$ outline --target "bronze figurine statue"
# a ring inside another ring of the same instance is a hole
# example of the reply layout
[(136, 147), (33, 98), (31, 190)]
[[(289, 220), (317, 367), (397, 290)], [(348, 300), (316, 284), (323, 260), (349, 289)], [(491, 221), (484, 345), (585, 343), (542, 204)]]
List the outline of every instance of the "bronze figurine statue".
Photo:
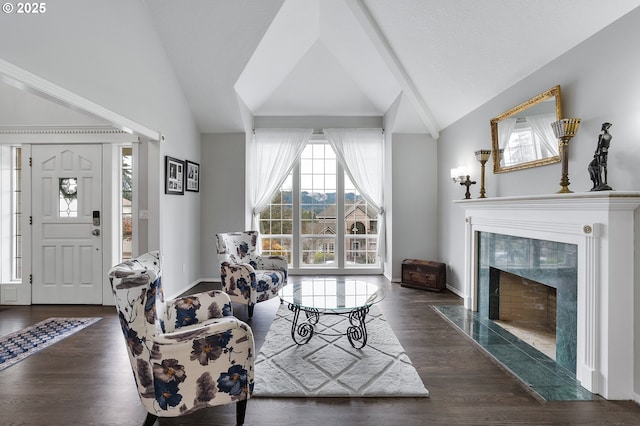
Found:
[(606, 122), (602, 124), (602, 133), (599, 135), (597, 147), (595, 152), (593, 160), (589, 163), (588, 168), (589, 174), (593, 184), (591, 191), (596, 191), (613, 190), (607, 183), (607, 167), (608, 151), (612, 137), (607, 130), (613, 125), (610, 123)]

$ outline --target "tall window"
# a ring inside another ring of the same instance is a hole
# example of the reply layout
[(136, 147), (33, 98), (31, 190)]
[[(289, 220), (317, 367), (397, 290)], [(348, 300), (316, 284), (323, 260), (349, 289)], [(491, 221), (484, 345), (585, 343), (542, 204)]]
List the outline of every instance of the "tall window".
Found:
[(301, 154), (299, 170), (300, 182), (300, 225), (302, 265), (326, 265), (334, 263), (336, 254), (337, 214), (337, 188), (336, 159), (334, 151), (328, 143), (309, 143)]
[(377, 216), (358, 192), (338, 162), (331, 146), (327, 141), (310, 141), (302, 152), (299, 162), (268, 206), (260, 213), (260, 228), (263, 254), (274, 254), (285, 255), (293, 267), (334, 270), (340, 268), (379, 267), (377, 255)]
[(377, 215), (364, 200), (347, 175), (345, 173), (345, 188), (344, 192), (345, 204), (345, 244), (346, 258), (347, 262), (356, 265), (377, 265), (377, 238), (378, 232), (377, 219)]
[(133, 191), (133, 151), (132, 147), (121, 147), (121, 201), (120, 205), (121, 229), (121, 254), (122, 260), (131, 259), (133, 255), (132, 241), (133, 225), (132, 207)]
[(292, 252), (293, 214), (292, 185), (292, 175), (290, 174), (282, 186), (280, 190), (274, 197), (271, 202), (261, 214), (260, 219), (260, 229), (262, 240), (262, 255), (276, 255), (285, 256), (290, 264), (292, 263)]

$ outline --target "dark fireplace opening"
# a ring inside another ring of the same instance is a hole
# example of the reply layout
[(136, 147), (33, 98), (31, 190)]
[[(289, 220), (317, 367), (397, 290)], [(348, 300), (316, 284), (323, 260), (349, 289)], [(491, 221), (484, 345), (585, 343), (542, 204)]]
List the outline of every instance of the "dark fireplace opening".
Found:
[(538, 282), (496, 269), (492, 272), (493, 282), (489, 306), (489, 318), (516, 336), (555, 360), (556, 354), (557, 289)]

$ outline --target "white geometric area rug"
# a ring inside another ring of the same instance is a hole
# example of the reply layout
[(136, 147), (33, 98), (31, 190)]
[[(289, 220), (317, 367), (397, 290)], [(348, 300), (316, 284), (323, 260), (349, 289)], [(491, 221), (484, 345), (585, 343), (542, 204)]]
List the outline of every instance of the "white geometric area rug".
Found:
[[(367, 316), (368, 341), (365, 347), (359, 350), (352, 347), (346, 336), (327, 336), (315, 334), (307, 344), (297, 345), (290, 336), (293, 314), (283, 303), (279, 309), (256, 359), (254, 397), (428, 397), (429, 393), (383, 315), (376, 306), (372, 306)], [(344, 332), (348, 318), (338, 315), (321, 315), (316, 331), (331, 333)]]

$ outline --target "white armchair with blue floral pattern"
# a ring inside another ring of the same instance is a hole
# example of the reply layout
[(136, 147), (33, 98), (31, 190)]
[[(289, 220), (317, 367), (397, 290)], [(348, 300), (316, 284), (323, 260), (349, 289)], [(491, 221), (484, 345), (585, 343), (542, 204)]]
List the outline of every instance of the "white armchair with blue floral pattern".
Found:
[(220, 290), (186, 296), (165, 303), (161, 283), (161, 270), (159, 252), (151, 252), (113, 267), (108, 273), (140, 400), (148, 413), (144, 425), (152, 426), (158, 417), (173, 417), (185, 415), (204, 408), (236, 402), (237, 425), (244, 422), (247, 401), (250, 397), (254, 387), (254, 341), (251, 327), (232, 316), (232, 309), (229, 296)]
[(277, 296), (279, 290), (287, 284), (288, 264), (286, 257), (280, 256), (261, 256), (256, 253), (257, 240), (259, 235), (257, 231), (245, 231), (243, 232), (221, 233), (217, 234), (217, 252), (221, 270), (221, 281), (223, 289), (230, 296), (232, 303), (240, 303), (248, 306), (248, 318), (252, 317), (255, 304)]

